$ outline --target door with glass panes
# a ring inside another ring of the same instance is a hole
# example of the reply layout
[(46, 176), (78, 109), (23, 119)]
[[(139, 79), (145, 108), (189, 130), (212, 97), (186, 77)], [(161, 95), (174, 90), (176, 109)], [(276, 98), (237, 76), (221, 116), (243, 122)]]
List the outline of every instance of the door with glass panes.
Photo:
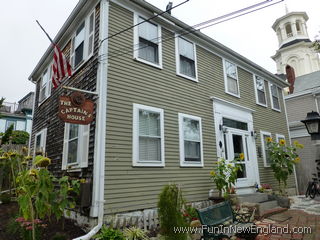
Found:
[(236, 161), (235, 164), (241, 166), (241, 170), (239, 170), (237, 175), (238, 179), (237, 180), (236, 187), (246, 187), (253, 186), (255, 182), (254, 172), (254, 168), (251, 157), (252, 155), (252, 148), (251, 144), (252, 144), (251, 138), (252, 138), (248, 131), (228, 127), (224, 126), (224, 137), (225, 155), (226, 161), (231, 161), (237, 158), (239, 158), (241, 153), (245, 154), (244, 155), (244, 159), (240, 161)]

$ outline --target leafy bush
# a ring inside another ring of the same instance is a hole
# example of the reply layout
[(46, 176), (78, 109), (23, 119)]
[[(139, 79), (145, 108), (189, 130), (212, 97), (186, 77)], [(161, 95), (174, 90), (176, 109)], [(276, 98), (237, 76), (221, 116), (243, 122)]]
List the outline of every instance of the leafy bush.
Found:
[(95, 239), (98, 240), (126, 240), (123, 233), (120, 230), (111, 228), (112, 227), (106, 227), (104, 224), (101, 229), (99, 234), (95, 235)]
[(183, 240), (187, 239), (187, 233), (176, 233), (174, 230), (175, 227), (183, 227), (187, 226), (186, 221), (183, 216), (182, 210), (184, 207), (185, 202), (182, 196), (181, 191), (177, 185), (173, 184), (170, 184), (165, 186), (159, 196), (158, 206), (158, 210), (161, 230), (161, 234), (165, 237), (165, 240)]
[(13, 131), (11, 137), (12, 135), (12, 144), (27, 144), (28, 142), (29, 137), (29, 133), (25, 131), (21, 131), (17, 130), (15, 131)]
[(5, 144), (9, 142), (10, 137), (12, 134), (14, 126), (12, 124), (5, 132), (2, 137), (2, 144)]
[(143, 230), (139, 228), (135, 227), (131, 227), (124, 230), (124, 235), (127, 240), (147, 240), (149, 239), (147, 235), (146, 231)]
[(278, 142), (274, 142), (271, 138), (267, 138), (268, 153), (269, 153), (271, 160), (271, 167), (274, 173), (274, 177), (277, 179), (279, 186), (279, 190), (281, 195), (285, 195), (285, 189), (287, 185), (287, 181), (288, 177), (292, 174), (294, 169), (294, 165), (300, 162), (300, 159), (296, 151), (299, 148), (303, 148), (303, 145), (298, 143), (296, 140), (292, 146), (286, 146), (286, 143), (284, 139), (282, 139)]

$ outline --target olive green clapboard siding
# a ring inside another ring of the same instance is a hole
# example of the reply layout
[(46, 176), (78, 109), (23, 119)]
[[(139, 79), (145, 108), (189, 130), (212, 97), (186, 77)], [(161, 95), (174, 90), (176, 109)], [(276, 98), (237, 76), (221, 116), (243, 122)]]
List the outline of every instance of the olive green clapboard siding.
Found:
[[(198, 83), (176, 75), (175, 50), (174, 39), (164, 42), (162, 47), (163, 59), (163, 69), (156, 68), (133, 59), (132, 47), (133, 43), (133, 31), (131, 30), (110, 40), (109, 44), (111, 55), (109, 59), (108, 76), (107, 129), (106, 144), (106, 156), (105, 205), (107, 214), (126, 211), (155, 207), (158, 199), (158, 195), (165, 184), (172, 182), (180, 184), (183, 189), (184, 195), (188, 201), (207, 200), (208, 192), (214, 186), (209, 177), (209, 172), (214, 166), (216, 162), (216, 145), (212, 101), (209, 97), (214, 96), (254, 109), (254, 123), (256, 132), (262, 130), (288, 135), (284, 112), (278, 112), (256, 105), (252, 74), (238, 68), (241, 95), (241, 99), (225, 94), (224, 89), (222, 59), (202, 48), (197, 46), (198, 76)], [(164, 110), (165, 154), (165, 167), (161, 168), (149, 167), (132, 167), (132, 121), (133, 103), (160, 108)], [(178, 113), (183, 113), (202, 117), (203, 148), (205, 168), (180, 168), (179, 148)], [(110, 7), (110, 34), (115, 33), (133, 24), (133, 13), (111, 2)], [(260, 175), (263, 183), (273, 183), (273, 178), (269, 171), (264, 168), (261, 159), (259, 159)], [(172, 32), (162, 29), (162, 33), (166, 36), (173, 36)], [(118, 53), (120, 48), (123, 53), (131, 49), (130, 53), (124, 54)]]

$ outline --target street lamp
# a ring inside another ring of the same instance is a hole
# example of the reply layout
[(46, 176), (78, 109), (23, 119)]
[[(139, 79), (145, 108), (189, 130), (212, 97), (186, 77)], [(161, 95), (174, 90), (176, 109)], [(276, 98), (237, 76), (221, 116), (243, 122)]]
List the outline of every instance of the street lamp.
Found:
[(301, 120), (301, 122), (305, 124), (306, 127), (308, 132), (311, 136), (311, 139), (314, 140), (320, 140), (320, 117), (318, 112), (316, 112), (312, 111), (312, 112), (307, 113), (307, 116), (305, 120)]

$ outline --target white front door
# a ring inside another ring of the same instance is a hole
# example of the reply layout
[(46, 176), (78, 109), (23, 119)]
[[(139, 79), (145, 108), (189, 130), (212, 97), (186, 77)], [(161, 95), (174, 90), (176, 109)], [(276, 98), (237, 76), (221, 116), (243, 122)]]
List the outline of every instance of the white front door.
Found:
[(238, 177), (236, 185), (237, 188), (242, 187), (247, 187), (255, 185), (255, 179), (254, 168), (250, 162), (252, 154), (252, 149), (251, 142), (252, 140), (249, 132), (232, 128), (224, 127), (225, 149), (225, 158), (228, 163), (239, 157), (242, 152), (244, 155), (244, 160), (235, 162), (240, 165), (242, 170), (238, 171)]
[(232, 161), (242, 153), (244, 154), (244, 160), (235, 164), (242, 164), (242, 171), (238, 171), (238, 177), (236, 185), (236, 188), (241, 189), (249, 188), (253, 189), (254, 185), (259, 182), (259, 176), (256, 152), (253, 123), (253, 115), (252, 117), (253, 110), (219, 99), (214, 99), (214, 114), (216, 135), (217, 153), (218, 158), (223, 158), (227, 161)]

